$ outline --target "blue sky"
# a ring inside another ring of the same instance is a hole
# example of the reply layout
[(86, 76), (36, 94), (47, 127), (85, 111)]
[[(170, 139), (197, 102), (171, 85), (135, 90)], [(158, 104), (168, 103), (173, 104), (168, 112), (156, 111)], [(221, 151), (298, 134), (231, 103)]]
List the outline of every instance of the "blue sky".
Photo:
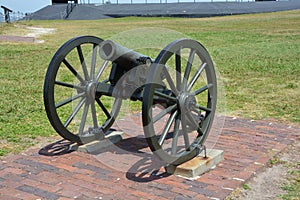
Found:
[[(2, 7), (2, 5), (9, 8), (10, 9), (17, 12), (18, 11), (25, 13), (31, 13), (36, 11), (46, 6), (51, 4), (51, 0), (0, 0), (0, 4)], [(3, 13), (3, 9), (1, 9), (1, 13)]]

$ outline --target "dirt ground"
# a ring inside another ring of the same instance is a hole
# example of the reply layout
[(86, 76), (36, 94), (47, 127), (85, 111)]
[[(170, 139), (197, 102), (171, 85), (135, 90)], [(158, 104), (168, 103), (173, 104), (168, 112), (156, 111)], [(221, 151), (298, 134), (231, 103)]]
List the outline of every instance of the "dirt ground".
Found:
[(15, 25), (15, 27), (19, 28), (20, 29), (24, 29), (27, 34), (23, 35), (0, 35), (0, 41), (11, 42), (16, 42), (35, 43), (43, 43), (46, 41), (42, 40), (38, 40), (39, 36), (46, 34), (50, 34), (55, 32), (55, 29), (53, 28), (47, 28), (31, 27)]
[[(288, 193), (284, 190), (282, 188), (283, 185), (288, 183), (291, 177), (290, 172), (294, 170), (300, 170), (300, 141), (298, 140), (294, 144), (290, 146), (276, 156), (271, 160), (269, 165), (261, 172), (257, 174), (248, 182), (243, 185), (246, 187), (237, 189), (225, 200), (273, 200), (280, 199), (280, 195)], [(299, 197), (295, 199), (300, 199), (300, 195)]]

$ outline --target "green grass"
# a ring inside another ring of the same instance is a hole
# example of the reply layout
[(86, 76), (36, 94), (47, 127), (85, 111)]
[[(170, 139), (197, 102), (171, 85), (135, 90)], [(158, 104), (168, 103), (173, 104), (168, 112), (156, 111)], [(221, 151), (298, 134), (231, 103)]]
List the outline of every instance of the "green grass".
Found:
[(298, 165), (296, 164), (295, 163), (296, 169), (298, 166), (298, 170), (291, 170), (289, 173), (290, 178), (289, 176), (287, 183), (281, 186), (281, 190), (282, 189), (287, 192), (285, 193), (287, 194), (280, 195), (280, 198), (284, 200), (299, 200), (300, 194), (300, 172), (299, 168), (300, 164), (298, 161)]
[[(295, 11), (260, 14), (194, 19), (178, 18), (139, 18), (135, 17), (87, 21), (70, 21), (66, 20), (48, 21), (26, 21), (8, 25), (1, 24), (0, 34), (13, 35), (22, 35), (28, 32), (23, 26), (33, 26), (56, 29), (55, 34), (45, 35), (38, 38), (46, 41), (42, 44), (33, 44), (0, 42), (0, 155), (5, 155), (10, 152), (18, 152), (33, 144), (38, 136), (48, 137), (55, 134), (48, 121), (44, 110), (42, 97), (43, 89), (43, 82), (47, 66), (56, 50), (66, 41), (76, 36), (83, 35), (94, 35), (105, 39), (112, 37), (123, 41), (131, 37), (135, 42), (157, 50), (158, 46), (157, 42), (161, 44), (180, 35), (198, 40), (208, 49), (215, 63), (220, 75), (219, 79), (224, 83), (226, 96), (226, 114), (254, 119), (274, 119), (299, 125), (300, 121), (300, 80), (300, 11)], [(165, 38), (162, 33), (168, 29), (173, 30), (171, 38)], [(164, 28), (161, 33), (148, 28)], [(137, 29), (139, 33), (132, 37), (133, 29)], [(147, 38), (155, 38), (151, 40)]]
[(243, 189), (247, 190), (251, 190), (251, 187), (247, 184), (244, 183), (242, 186)]
[[(300, 171), (299, 169), (300, 165), (300, 161), (296, 161), (296, 162), (281, 160), (280, 157), (276, 156), (269, 161), (268, 166), (268, 167), (272, 167), (274, 165), (283, 165), (288, 171), (285, 180), (280, 187), (285, 193), (279, 195), (280, 199), (287, 200), (299, 200), (300, 194)], [(244, 186), (243, 184), (243, 188), (246, 189)]]

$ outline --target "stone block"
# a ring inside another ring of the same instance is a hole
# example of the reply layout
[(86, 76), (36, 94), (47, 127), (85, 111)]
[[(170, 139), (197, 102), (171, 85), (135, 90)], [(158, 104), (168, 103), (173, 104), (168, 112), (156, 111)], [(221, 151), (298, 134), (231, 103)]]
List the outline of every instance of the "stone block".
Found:
[(204, 156), (204, 152), (203, 152), (196, 157), (178, 166), (170, 165), (166, 167), (168, 173), (169, 173), (183, 177), (188, 178), (196, 178), (208, 171), (214, 167), (219, 163), (224, 160), (224, 150), (207, 149), (207, 155), (206, 159)]
[(119, 131), (112, 131), (110, 134), (106, 135), (104, 139), (100, 140), (96, 140), (86, 144), (81, 145), (75, 144), (73, 144), (71, 145), (69, 150), (77, 151), (81, 152), (92, 153), (90, 154), (96, 153), (110, 146), (111, 145), (116, 143), (123, 139), (123, 137), (124, 133)]

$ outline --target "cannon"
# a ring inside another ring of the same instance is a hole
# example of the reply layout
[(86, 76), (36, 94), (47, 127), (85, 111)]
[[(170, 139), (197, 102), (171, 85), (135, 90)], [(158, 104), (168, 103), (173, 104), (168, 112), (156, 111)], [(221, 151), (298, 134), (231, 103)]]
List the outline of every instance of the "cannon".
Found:
[(215, 113), (217, 100), (217, 81), (213, 62), (207, 50), (198, 41), (184, 38), (173, 41), (160, 51), (155, 59), (122, 46), (110, 40), (105, 40), (92, 36), (81, 36), (72, 39), (63, 44), (54, 55), (47, 69), (44, 84), (44, 104), (48, 119), (57, 133), (67, 140), (80, 144), (88, 143), (94, 140), (101, 140), (108, 134), (120, 110), (122, 101), (126, 99), (142, 102), (142, 119), (144, 134), (149, 147), (154, 154), (167, 163), (177, 165), (187, 161), (195, 157), (205, 148), (204, 144), (212, 125)]

